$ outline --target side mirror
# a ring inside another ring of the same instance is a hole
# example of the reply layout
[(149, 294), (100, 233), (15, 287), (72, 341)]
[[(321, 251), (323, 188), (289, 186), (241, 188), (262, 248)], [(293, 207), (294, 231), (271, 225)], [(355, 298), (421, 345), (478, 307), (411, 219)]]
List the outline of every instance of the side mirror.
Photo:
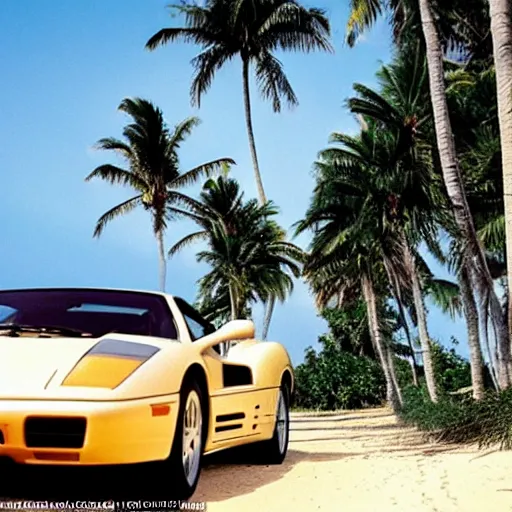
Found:
[(220, 343), (243, 339), (247, 339), (254, 338), (255, 334), (255, 324), (250, 320), (234, 320), (229, 322), (216, 331), (206, 336), (194, 343), (194, 345), (199, 347), (200, 351), (202, 352)]

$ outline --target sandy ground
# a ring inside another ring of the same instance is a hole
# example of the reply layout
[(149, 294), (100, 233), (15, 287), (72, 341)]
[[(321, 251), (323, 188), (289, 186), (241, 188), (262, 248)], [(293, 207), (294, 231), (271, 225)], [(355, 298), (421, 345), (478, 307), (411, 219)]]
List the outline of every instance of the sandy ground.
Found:
[(498, 512), (512, 511), (512, 454), (508, 452), (482, 451), (469, 447), (449, 447), (426, 443), (414, 430), (399, 427), (391, 413), (383, 408), (339, 414), (335, 416), (315, 417), (303, 414), (292, 414), (290, 445), (287, 458), (281, 466), (255, 466), (218, 460), (206, 461), (198, 488), (192, 501), (206, 501), (208, 512), (251, 511), (260, 512), (289, 511), (310, 511), (385, 512), (389, 511), (420, 512), (481, 512), (487, 510)]
[[(247, 455), (225, 452), (206, 457), (198, 488), (190, 502), (206, 502), (207, 512), (275, 512), (280, 511), (393, 512), (482, 512), (489, 509), (495, 512), (512, 511), (512, 452), (480, 451), (471, 447), (457, 447), (428, 444), (412, 429), (400, 428), (387, 409), (348, 412), (320, 417), (303, 414), (293, 414), (288, 456), (281, 466), (250, 465)], [(113, 499), (113, 493), (124, 501), (131, 490), (139, 497), (144, 488), (151, 494), (151, 486), (132, 476), (110, 472), (73, 472), (64, 468), (64, 473), (54, 473), (47, 468), (27, 467), (19, 470), (0, 468), (0, 509), (4, 507), (2, 501), (10, 498), (25, 500), (96, 500)], [(143, 499), (155, 499), (152, 494)], [(116, 481), (121, 486), (116, 492)], [(149, 475), (150, 480), (159, 476)]]

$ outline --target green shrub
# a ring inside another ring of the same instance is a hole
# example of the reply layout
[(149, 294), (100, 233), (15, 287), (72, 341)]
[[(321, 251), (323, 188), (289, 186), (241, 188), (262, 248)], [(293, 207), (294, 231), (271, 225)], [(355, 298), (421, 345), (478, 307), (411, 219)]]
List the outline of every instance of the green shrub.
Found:
[(400, 389), (403, 389), (411, 385), (413, 381), (412, 371), (411, 364), (407, 361), (401, 358), (395, 357), (395, 371)]
[[(437, 383), (440, 389), (441, 393), (449, 393), (465, 387), (471, 386), (472, 382), (471, 377), (471, 369), (469, 361), (468, 361), (456, 353), (455, 348), (448, 349), (437, 342), (432, 342), (432, 352), (434, 368)], [(459, 343), (452, 337), (452, 344), (455, 346)]]
[(404, 403), (400, 413), (400, 417), (404, 423), (414, 426), (431, 436), (436, 440), (449, 443), (475, 443), (482, 447), (497, 445), (507, 450), (512, 448), (512, 388), (500, 393), (490, 391), (481, 401), (476, 401), (469, 397), (443, 396), (438, 403), (432, 403), (425, 388), (421, 387), (417, 388), (409, 387), (403, 393)]
[(437, 434), (441, 430), (460, 423), (464, 420), (468, 404), (449, 397), (442, 397), (438, 403), (433, 403), (430, 399), (425, 386), (415, 387), (407, 387), (403, 392), (403, 406), (400, 412), (401, 419), (407, 424), (411, 424), (426, 432)]
[(321, 410), (352, 409), (381, 404), (385, 396), (385, 381), (380, 367), (377, 362), (363, 356), (357, 356), (340, 350), (332, 339), (328, 336), (323, 336), (321, 340), (323, 348), (319, 354), (311, 348), (307, 348), (304, 363), (296, 367), (295, 371), (296, 379), (296, 391), (294, 399), (294, 404), (297, 408)]

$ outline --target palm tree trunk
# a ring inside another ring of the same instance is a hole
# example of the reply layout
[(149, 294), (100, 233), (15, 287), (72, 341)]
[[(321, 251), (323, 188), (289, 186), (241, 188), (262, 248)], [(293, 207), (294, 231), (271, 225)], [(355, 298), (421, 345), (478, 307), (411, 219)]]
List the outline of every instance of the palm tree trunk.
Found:
[(489, 367), (494, 386), (496, 391), (500, 391), (500, 387), (498, 382), (497, 361), (497, 357), (496, 350), (491, 349), (489, 341), (489, 322), (488, 315), (484, 313), (482, 316), (482, 334), (484, 338), (484, 344), (489, 360)]
[(488, 267), (482, 247), (477, 236), (471, 213), (467, 201), (457, 158), (456, 151), (446, 98), (443, 65), (443, 53), (429, 0), (419, 0), (420, 12), (426, 48), (431, 99), (433, 108), (435, 129), (438, 148), (445, 185), (452, 205), (456, 222), (469, 250), (469, 254), (477, 272), (476, 283), (489, 294), (491, 316), (497, 332), (500, 355), (500, 387), (505, 388), (510, 385), (510, 343), (507, 327)]
[(243, 86), (244, 102), (246, 122), (250, 148), (255, 176), (260, 202), (264, 205), (267, 201), (260, 172), (256, 148), (252, 122), (251, 105), (249, 85), (249, 60), (243, 57)]
[(404, 255), (407, 266), (410, 272), (412, 290), (414, 303), (417, 319), (418, 331), (422, 352), (425, 377), (426, 383), (430, 398), (434, 402), (438, 402), (438, 394), (431, 348), (431, 343), (428, 329), (423, 292), (419, 277), (415, 258), (407, 241), (404, 236)]
[(230, 300), (231, 310), (231, 320), (236, 320), (238, 315), (237, 310), (237, 303), (236, 294), (231, 283), (228, 285), (229, 289)]
[(386, 349), (389, 367), (394, 388), (396, 391), (399, 404), (403, 406), (403, 400), (401, 391), (396, 374), (396, 372), (393, 353), (390, 347), (387, 346)]
[(165, 293), (166, 281), (166, 260), (163, 231), (161, 230), (156, 233), (157, 243), (158, 243), (159, 261), (159, 278), (160, 290)]
[(266, 305), (266, 309), (265, 313), (263, 329), (262, 336), (262, 340), (266, 340), (268, 333), (275, 305), (275, 297), (273, 296), (272, 295)]
[[(267, 198), (264, 189), (260, 171), (252, 122), (251, 104), (249, 82), (249, 60), (242, 57), (243, 69), (243, 87), (244, 103), (246, 123), (250, 149), (255, 177), (260, 203), (263, 205), (267, 203)], [(266, 305), (262, 337), (263, 341), (267, 337), (275, 304), (275, 299), (273, 296)]]
[(468, 274), (468, 269), (464, 268), (459, 277), (459, 282), (462, 302), (466, 320), (468, 336), (468, 344), (470, 353), (471, 373), (472, 378), (473, 398), (478, 401), (483, 398), (485, 392), (483, 374), (483, 359), (479, 336), (479, 325), (478, 312), (475, 300), (471, 286), (471, 281)]
[(399, 395), (395, 386), (396, 381), (393, 377), (387, 354), (386, 348), (383, 344), (377, 311), (375, 292), (370, 276), (362, 275), (361, 282), (366, 305), (370, 334), (377, 353), (380, 360), (385, 379), (387, 392), (387, 399), (395, 414), (398, 413), (401, 404), (399, 399)]
[(405, 313), (400, 288), (394, 272), (391, 267), (389, 262), (385, 258), (384, 264), (387, 275), (390, 282), (392, 291), (398, 310), (399, 316), (403, 326), (411, 353), (409, 360), (411, 367), (413, 382), (413, 386), (418, 386), (417, 364), (414, 347), (413, 345), (409, 327)]
[[(489, 0), (491, 24), (496, 74), (498, 111), (501, 143), (506, 229), (506, 243), (508, 288), (512, 291), (512, 20), (512, 7), (509, 0)], [(509, 339), (512, 339), (512, 301), (508, 300), (508, 325)]]

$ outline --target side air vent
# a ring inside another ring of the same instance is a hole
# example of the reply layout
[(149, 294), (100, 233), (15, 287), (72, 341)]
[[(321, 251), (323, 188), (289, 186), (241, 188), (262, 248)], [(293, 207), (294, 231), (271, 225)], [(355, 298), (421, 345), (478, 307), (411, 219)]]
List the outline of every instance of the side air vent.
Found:
[(228, 431), (241, 429), (244, 426), (241, 424), (233, 424), (231, 425), (224, 425), (216, 427), (215, 430), (216, 433)]
[(24, 430), (26, 446), (30, 448), (82, 448), (84, 444), (86, 428), (86, 419), (77, 417), (28, 417), (25, 422), (25, 426)]
[(5, 440), (4, 435), (1, 429), (0, 431), (0, 445), (1, 445), (5, 444)]
[(216, 421), (219, 422), (226, 422), (230, 421), (244, 419), (246, 414), (242, 413), (232, 413), (234, 414), (230, 414), (220, 415), (216, 417)]
[(240, 365), (223, 364), (223, 387), (229, 387), (247, 385), (253, 385), (253, 378), (251, 369), (249, 367)]

